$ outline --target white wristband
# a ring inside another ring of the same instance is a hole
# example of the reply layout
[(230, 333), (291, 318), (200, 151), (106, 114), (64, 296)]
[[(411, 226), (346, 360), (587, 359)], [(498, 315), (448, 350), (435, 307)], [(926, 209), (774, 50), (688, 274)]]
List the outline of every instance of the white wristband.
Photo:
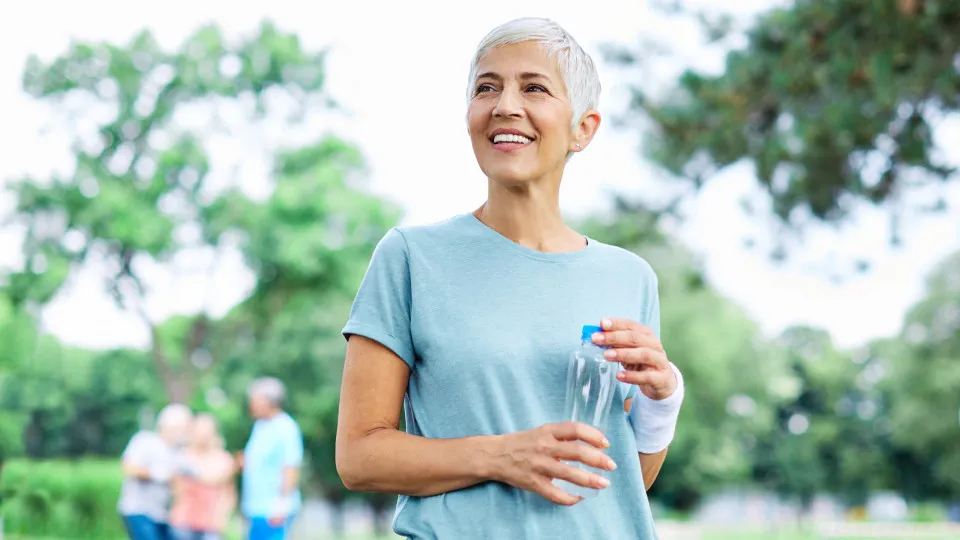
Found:
[(668, 397), (662, 400), (653, 400), (648, 397), (638, 390), (635, 394), (631, 409), (629, 413), (629, 419), (634, 432), (638, 451), (645, 454), (652, 454), (660, 452), (667, 448), (673, 439), (679, 413), (684, 395), (684, 384), (682, 376), (677, 367), (670, 363), (678, 382), (676, 390)]

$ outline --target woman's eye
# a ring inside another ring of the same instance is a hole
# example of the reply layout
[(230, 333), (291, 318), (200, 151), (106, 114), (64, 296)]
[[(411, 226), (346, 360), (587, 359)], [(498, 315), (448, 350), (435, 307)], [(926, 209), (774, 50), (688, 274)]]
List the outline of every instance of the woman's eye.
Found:
[(527, 87), (528, 92), (529, 91), (542, 92), (547, 92), (547, 91), (543, 86), (537, 85), (534, 84)]
[(482, 84), (477, 87), (475, 93), (478, 94), (494, 90), (493, 86), (489, 84)]

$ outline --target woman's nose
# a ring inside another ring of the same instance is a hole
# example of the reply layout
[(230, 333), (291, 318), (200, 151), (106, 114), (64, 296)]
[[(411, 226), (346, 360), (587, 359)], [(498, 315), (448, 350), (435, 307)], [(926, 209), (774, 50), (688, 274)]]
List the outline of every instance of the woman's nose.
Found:
[(494, 116), (498, 117), (523, 116), (522, 99), (516, 89), (505, 88), (500, 94), (495, 108), (493, 112)]

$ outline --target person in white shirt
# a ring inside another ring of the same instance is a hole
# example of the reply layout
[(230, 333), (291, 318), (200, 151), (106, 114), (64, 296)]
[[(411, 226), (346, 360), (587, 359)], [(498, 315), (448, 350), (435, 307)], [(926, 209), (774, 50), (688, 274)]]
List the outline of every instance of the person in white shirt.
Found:
[(122, 467), (124, 478), (118, 503), (118, 509), (131, 540), (169, 540), (168, 513), (171, 501), (170, 481), (178, 463), (178, 447), (183, 443), (192, 420), (192, 412), (186, 405), (175, 403), (165, 406), (158, 415), (155, 430), (141, 430), (132, 437), (122, 455)]

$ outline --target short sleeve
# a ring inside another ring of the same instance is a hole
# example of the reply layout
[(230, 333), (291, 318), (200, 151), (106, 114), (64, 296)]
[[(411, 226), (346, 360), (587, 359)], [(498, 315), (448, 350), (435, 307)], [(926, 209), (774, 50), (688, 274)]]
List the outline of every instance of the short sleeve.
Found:
[(131, 438), (123, 452), (121, 457), (121, 461), (141, 467), (147, 466), (149, 459), (149, 442), (146, 436), (143, 432), (138, 432)]
[(411, 287), (408, 245), (402, 233), (394, 228), (389, 231), (376, 247), (352, 307), (349, 319), (342, 332), (345, 338), (355, 334), (377, 341), (392, 351), (412, 368), (415, 356), (412, 342), (410, 318), (411, 308)]
[(291, 420), (285, 429), (283, 435), (283, 467), (300, 467), (302, 463), (304, 454), (303, 443), (301, 432), (296, 423)]

